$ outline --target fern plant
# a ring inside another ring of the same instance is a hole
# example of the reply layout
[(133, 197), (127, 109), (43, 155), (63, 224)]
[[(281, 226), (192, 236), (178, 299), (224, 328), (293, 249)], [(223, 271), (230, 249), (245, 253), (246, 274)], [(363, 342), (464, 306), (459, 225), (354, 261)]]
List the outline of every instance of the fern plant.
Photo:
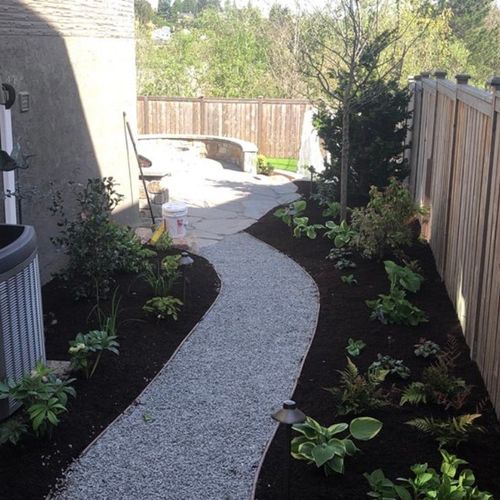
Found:
[(405, 423), (423, 432), (429, 434), (439, 443), (439, 447), (448, 446), (456, 447), (461, 443), (469, 440), (472, 435), (486, 431), (483, 427), (477, 424), (476, 421), (482, 415), (477, 413), (475, 414), (464, 414), (459, 416), (442, 419), (436, 419), (432, 417), (416, 418)]
[(436, 359), (434, 363), (423, 370), (421, 382), (414, 382), (404, 389), (400, 402), (401, 406), (407, 403), (415, 405), (426, 403), (436, 403), (442, 405), (447, 409), (451, 407), (459, 409), (464, 405), (470, 393), (471, 386), (467, 385), (464, 379), (452, 375), (451, 371), (454, 366), (454, 362), (455, 358), (451, 351), (447, 351)]
[(338, 386), (324, 389), (333, 395), (338, 401), (338, 406), (337, 410), (339, 415), (352, 413), (356, 415), (362, 413), (367, 410), (379, 408), (390, 405), (388, 392), (380, 386), (388, 374), (388, 370), (381, 370), (370, 372), (365, 375), (361, 374), (356, 366), (348, 356), (346, 369), (338, 371), (340, 378)]

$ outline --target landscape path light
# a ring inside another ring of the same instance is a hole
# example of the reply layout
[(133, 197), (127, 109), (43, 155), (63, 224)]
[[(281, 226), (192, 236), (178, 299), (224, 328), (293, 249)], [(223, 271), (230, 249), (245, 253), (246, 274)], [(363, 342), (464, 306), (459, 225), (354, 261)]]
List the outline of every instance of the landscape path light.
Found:
[(292, 425), (302, 423), (306, 420), (306, 415), (301, 410), (297, 408), (296, 402), (292, 400), (287, 400), (283, 402), (283, 407), (272, 414), (272, 418), (285, 426), (285, 435), (286, 443), (285, 448), (287, 455), (284, 466), (285, 467), (284, 476), (284, 498), (289, 499), (290, 497), (290, 483), (289, 479), (290, 471), (291, 451), (291, 447)]
[(194, 262), (194, 260), (189, 256), (188, 252), (184, 251), (181, 253), (181, 257), (179, 261), (179, 265), (181, 269), (183, 282), (183, 303), (185, 306), (186, 300), (186, 284), (187, 278), (186, 274), (187, 270)]

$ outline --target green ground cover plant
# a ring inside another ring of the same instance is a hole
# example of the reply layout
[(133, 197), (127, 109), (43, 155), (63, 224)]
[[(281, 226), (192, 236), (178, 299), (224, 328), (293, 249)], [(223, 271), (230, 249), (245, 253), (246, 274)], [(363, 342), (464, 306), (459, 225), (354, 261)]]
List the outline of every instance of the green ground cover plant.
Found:
[(427, 463), (423, 464), (417, 464), (411, 467), (413, 478), (398, 478), (398, 484), (387, 478), (379, 468), (370, 474), (366, 473), (364, 475), (370, 486), (371, 490), (368, 494), (369, 497), (383, 500), (415, 500), (422, 499), (429, 500), (433, 499), (440, 500), (493, 500), (493, 496), (489, 492), (479, 490), (475, 483), (475, 477), (471, 469), (459, 470), (462, 465), (466, 466), (467, 462), (441, 448), (442, 463), (439, 471), (429, 467)]
[(469, 440), (473, 436), (479, 433), (485, 432), (485, 429), (476, 422), (482, 415), (478, 413), (474, 414), (466, 414), (440, 419), (432, 417), (425, 417), (412, 419), (406, 423), (421, 432), (428, 434), (438, 442), (440, 447), (456, 447), (460, 444)]
[[(62, 380), (55, 375), (53, 371), (39, 361), (31, 374), (25, 376), (18, 382), (7, 380), (0, 383), (0, 399), (12, 398), (16, 401), (21, 403), (35, 435), (39, 437), (52, 433), (53, 428), (59, 424), (59, 415), (67, 410), (68, 397), (76, 397), (76, 391), (71, 385), (75, 379)], [(8, 421), (2, 424), (0, 432), (3, 436), (2, 440), (7, 440), (13, 443), (17, 443), (27, 429), (22, 420), (13, 423)]]
[(178, 320), (178, 314), (183, 303), (178, 299), (172, 296), (157, 296), (147, 301), (142, 310), (148, 315), (160, 320), (164, 320), (171, 316), (174, 320)]
[(338, 371), (340, 378), (338, 385), (331, 388), (326, 388), (335, 398), (337, 402), (337, 414), (342, 415), (351, 413), (357, 415), (369, 410), (380, 408), (390, 405), (389, 393), (380, 386), (388, 374), (387, 370), (370, 371), (365, 374), (360, 373), (358, 368), (348, 356), (346, 369)]
[(94, 374), (105, 350), (119, 356), (119, 343), (116, 335), (111, 335), (106, 331), (94, 330), (87, 333), (78, 333), (74, 340), (70, 341), (69, 353), (71, 357), (71, 368), (76, 371), (83, 371), (87, 379), (91, 378)]
[[(376, 437), (382, 428), (382, 422), (372, 417), (362, 417), (353, 419), (350, 423), (336, 423), (325, 428), (308, 416), (305, 423), (293, 425), (293, 430), (303, 435), (293, 439), (291, 443), (291, 456), (298, 460), (304, 460), (308, 463), (323, 469), (326, 476), (336, 473), (344, 474), (345, 462), (346, 457), (352, 456), (360, 451), (352, 440), (367, 441)], [(347, 433), (346, 437), (340, 438), (339, 434)]]

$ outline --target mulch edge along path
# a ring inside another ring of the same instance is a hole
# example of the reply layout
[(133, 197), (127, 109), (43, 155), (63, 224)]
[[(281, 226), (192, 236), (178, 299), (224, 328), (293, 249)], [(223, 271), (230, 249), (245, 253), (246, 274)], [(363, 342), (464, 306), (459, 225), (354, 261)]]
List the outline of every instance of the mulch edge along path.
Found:
[[(337, 371), (346, 367), (346, 348), (348, 337), (365, 340), (367, 347), (353, 360), (363, 373), (380, 353), (402, 360), (411, 370), (411, 377), (406, 381), (390, 376), (384, 385), (389, 389), (394, 385), (395, 391), (420, 378), (421, 372), (430, 362), (414, 355), (413, 346), (422, 336), (445, 347), (449, 336), (455, 340), (460, 353), (454, 373), (474, 386), (470, 397), (462, 409), (445, 411), (436, 405), (398, 406), (398, 393), (394, 393), (395, 406), (371, 411), (365, 414), (382, 420), (384, 426), (378, 437), (360, 445), (362, 452), (346, 459), (346, 474), (325, 477), (323, 471), (298, 460), (290, 459), (290, 489), (292, 499), (364, 499), (370, 488), (362, 473), (381, 468), (388, 478), (411, 477), (410, 465), (427, 462), (438, 469), (441, 461), (437, 443), (430, 437), (404, 424), (414, 417), (434, 416), (438, 418), (467, 413), (482, 413), (479, 423), (486, 428), (485, 432), (449, 451), (468, 462), (476, 477), (479, 488), (500, 497), (500, 427), (477, 367), (471, 360), (456, 314), (435, 266), (431, 250), (426, 243), (417, 242), (405, 250), (410, 259), (419, 259), (425, 280), (420, 291), (409, 299), (428, 314), (429, 322), (415, 327), (388, 325), (369, 320), (369, 311), (364, 302), (388, 291), (388, 283), (383, 264), (355, 258), (357, 269), (340, 271), (335, 269), (333, 263), (325, 258), (334, 244), (321, 236), (314, 240), (292, 238), (290, 229), (273, 215), (273, 210), (246, 231), (296, 260), (314, 279), (320, 291), (321, 305), (317, 330), (292, 397), (303, 411), (324, 425), (351, 420), (352, 415), (336, 417), (335, 399), (323, 388), (335, 386), (339, 377)], [(284, 429), (280, 427), (268, 447), (255, 485), (256, 499), (261, 500), (284, 498), (283, 486), (287, 460)], [(321, 210), (314, 201), (308, 200), (307, 214), (311, 223), (324, 223)], [(358, 280), (358, 287), (341, 283), (340, 276), (353, 273)], [(307, 198), (310, 183), (298, 182), (300, 192)]]
[[(67, 412), (61, 416), (61, 421), (51, 437), (42, 439), (26, 438), (16, 446), (8, 444), (0, 447), (0, 497), (11, 500), (44, 498), (56, 484), (67, 467), (131, 404), (135, 401), (173, 355), (192, 330), (211, 307), (219, 294), (221, 284), (218, 276), (211, 264), (204, 258), (192, 254), (194, 263), (187, 272), (188, 282), (186, 301), (177, 321), (171, 319), (155, 322), (145, 318), (142, 307), (151, 294), (146, 284), (134, 275), (123, 275), (116, 278), (121, 296), (118, 333), (120, 356), (105, 353), (93, 377), (87, 381), (83, 375), (78, 375), (74, 384), (77, 394), (76, 398), (70, 398)], [(74, 338), (78, 332), (86, 332), (96, 327), (95, 320), (88, 317), (94, 304), (87, 302), (74, 302), (66, 291), (54, 279), (42, 288), (45, 323), (45, 335), (47, 360), (68, 360), (68, 342)], [(182, 283), (179, 279), (171, 294), (182, 298)]]

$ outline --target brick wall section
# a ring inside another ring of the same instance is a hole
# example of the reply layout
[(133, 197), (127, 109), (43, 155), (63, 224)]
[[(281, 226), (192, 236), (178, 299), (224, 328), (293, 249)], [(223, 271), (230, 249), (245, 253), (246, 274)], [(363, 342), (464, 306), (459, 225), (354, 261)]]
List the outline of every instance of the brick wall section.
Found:
[(25, 36), (72, 36), (118, 38), (134, 38), (134, 15), (133, 0), (0, 0), (0, 35)]

